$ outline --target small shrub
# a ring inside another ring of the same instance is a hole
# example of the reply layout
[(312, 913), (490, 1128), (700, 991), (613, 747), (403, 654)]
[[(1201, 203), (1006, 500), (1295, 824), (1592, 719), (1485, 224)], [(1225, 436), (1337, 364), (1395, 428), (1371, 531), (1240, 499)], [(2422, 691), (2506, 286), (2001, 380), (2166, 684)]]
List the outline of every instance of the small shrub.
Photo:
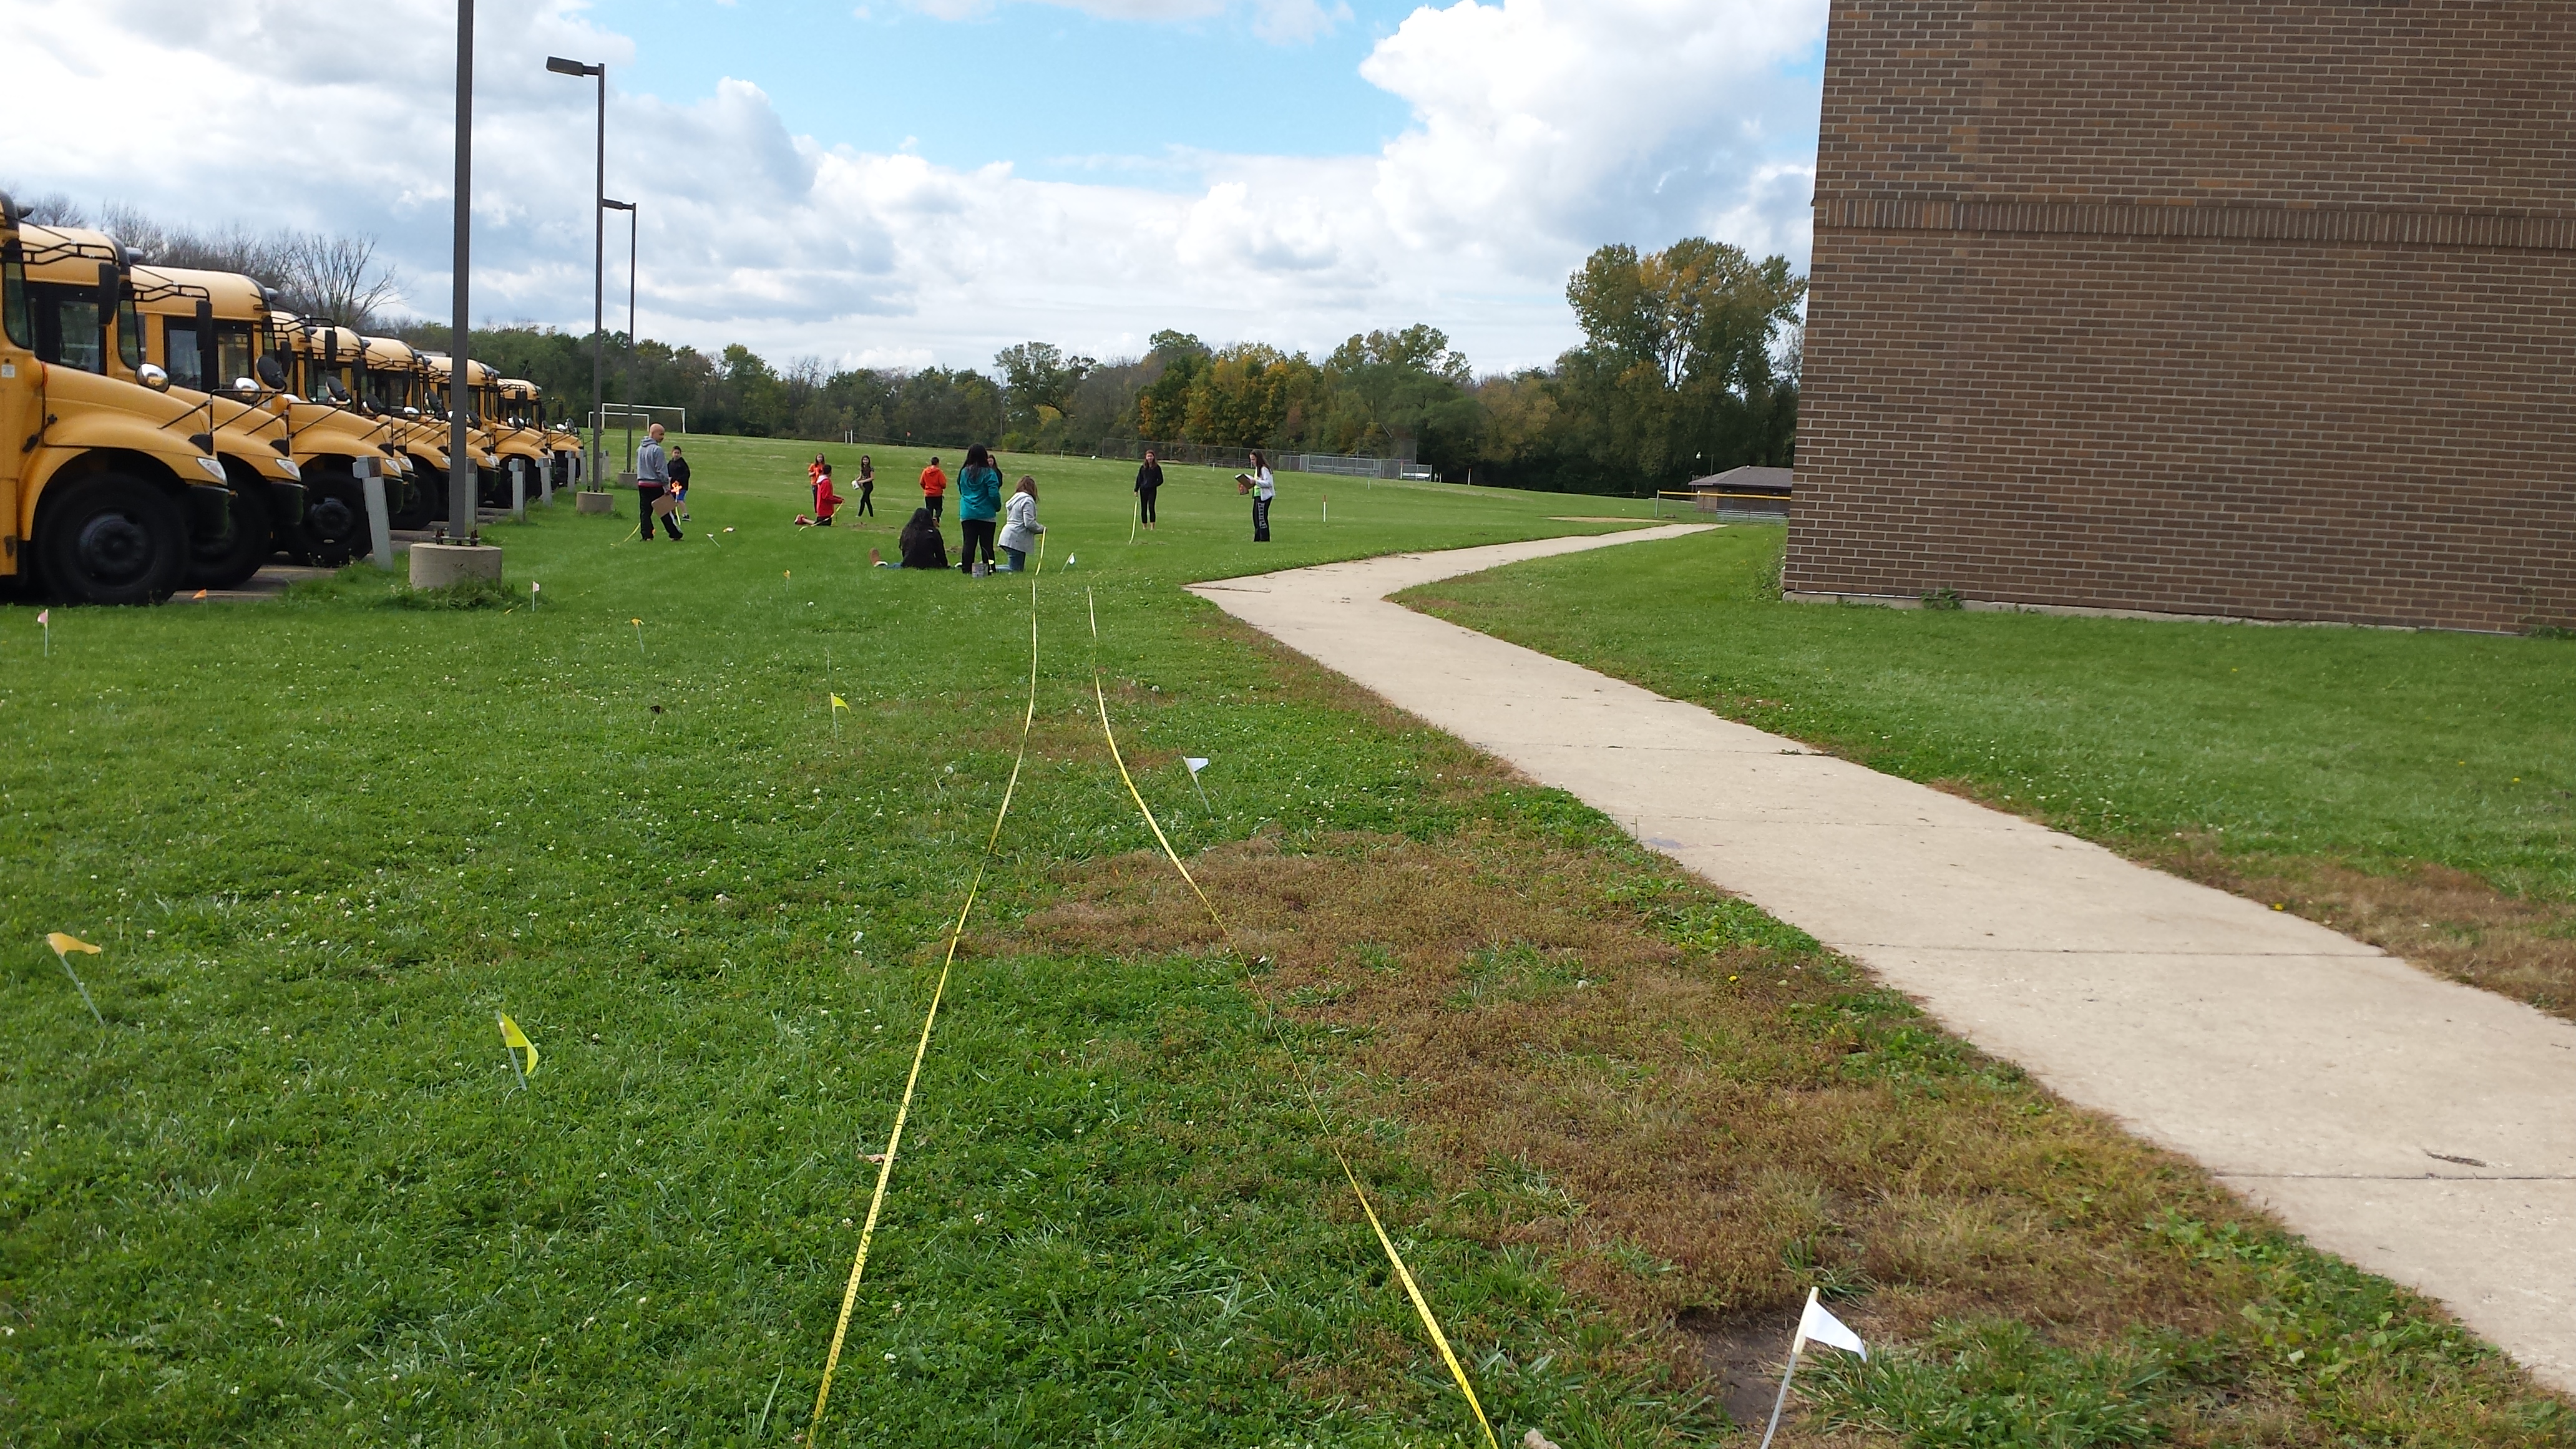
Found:
[(1752, 573), (1748, 590), (1750, 598), (1756, 602), (1781, 602), (1784, 598), (1785, 532), (1779, 544), (1770, 550), (1757, 564)]
[(1963, 609), (1964, 601), (1956, 590), (1946, 587), (1941, 587), (1925, 592), (1921, 597), (1922, 609), (1934, 611), (1955, 611)]
[(513, 607), (521, 598), (501, 581), (470, 575), (445, 586), (425, 589), (402, 588), (392, 591), (383, 602), (388, 607), (418, 610), (457, 610)]

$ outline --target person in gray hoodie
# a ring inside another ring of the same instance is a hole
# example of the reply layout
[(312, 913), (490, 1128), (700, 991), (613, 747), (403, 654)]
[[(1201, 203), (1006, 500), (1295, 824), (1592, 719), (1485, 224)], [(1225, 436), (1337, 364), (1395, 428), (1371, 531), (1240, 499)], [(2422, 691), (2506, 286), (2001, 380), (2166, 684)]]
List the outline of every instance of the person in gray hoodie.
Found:
[(1025, 568), (1027, 554), (1036, 548), (1039, 536), (1046, 531), (1037, 521), (1038, 502), (1036, 481), (1032, 475), (1023, 475), (1006, 506), (1007, 520), (999, 536), (999, 547), (1004, 558), (1003, 571), (1018, 572)]

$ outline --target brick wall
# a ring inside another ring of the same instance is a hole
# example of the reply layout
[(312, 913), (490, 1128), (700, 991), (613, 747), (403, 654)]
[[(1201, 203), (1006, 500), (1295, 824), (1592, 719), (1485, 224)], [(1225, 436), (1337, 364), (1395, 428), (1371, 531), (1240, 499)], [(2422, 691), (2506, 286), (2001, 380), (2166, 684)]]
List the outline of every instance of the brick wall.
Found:
[(1914, 596), (1936, 589), (2001, 602), (2494, 629), (2576, 621), (2576, 82), (2576, 6), (2527, 4), (1988, 4), (1911, 2), (1837, 5), (1828, 41), (1806, 362), (1786, 587), (1795, 592)]

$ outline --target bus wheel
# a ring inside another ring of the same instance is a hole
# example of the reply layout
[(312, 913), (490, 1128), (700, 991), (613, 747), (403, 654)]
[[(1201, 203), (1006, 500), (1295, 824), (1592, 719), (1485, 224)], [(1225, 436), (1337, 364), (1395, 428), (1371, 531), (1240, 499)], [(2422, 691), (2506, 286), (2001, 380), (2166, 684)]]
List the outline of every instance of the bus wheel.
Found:
[(407, 491), (407, 504), (390, 519), (390, 527), (411, 531), (426, 530), (435, 522), (444, 521), (445, 477), (431, 472), (416, 459), (412, 485)]
[(341, 568), (372, 549), (361, 484), (350, 478), (333, 475), (308, 476), (309, 500), (305, 519), (296, 531), (296, 548), (309, 564), (334, 569)]
[(231, 493), (228, 528), (220, 537), (192, 539), (184, 580), (188, 588), (233, 589), (253, 576), (271, 555), (271, 516), (264, 483), (254, 483), (249, 489), (236, 486)]
[(145, 482), (119, 474), (96, 474), (47, 493), (34, 542), (38, 564), (51, 591), (69, 603), (140, 604), (164, 599), (175, 589), (190, 563), (190, 547), (179, 503)]

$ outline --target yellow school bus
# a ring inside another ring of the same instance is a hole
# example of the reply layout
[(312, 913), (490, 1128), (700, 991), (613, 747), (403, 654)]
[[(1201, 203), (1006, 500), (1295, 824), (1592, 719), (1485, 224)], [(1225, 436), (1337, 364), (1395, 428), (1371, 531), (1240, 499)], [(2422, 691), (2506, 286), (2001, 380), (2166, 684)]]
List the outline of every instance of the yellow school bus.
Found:
[[(220, 528), (191, 532), (189, 560), (181, 582), (191, 588), (232, 588), (247, 579), (271, 554), (270, 518), (302, 516), (301, 469), (292, 457), (285, 421), (256, 405), (264, 375), (283, 379), (277, 363), (254, 351), (247, 355), (246, 388), (183, 388), (172, 383), (165, 370), (145, 359), (129, 254), (112, 236), (92, 229), (21, 225), (29, 297), (36, 303), (37, 353), (47, 364), (88, 368), (94, 363), (104, 375), (126, 382), (142, 382), (146, 365), (155, 368), (155, 386), (203, 408), (233, 495)], [(88, 296), (104, 304), (112, 292), (115, 301), (95, 339), (74, 321), (89, 316)]]
[[(16, 443), (0, 449), (0, 577), (72, 603), (149, 603), (168, 596), (184, 579), (194, 538), (229, 531), (232, 487), (203, 406), (159, 389), (161, 370), (142, 363), (138, 350), (123, 355), (142, 382), (111, 376), (107, 358), (132, 344), (133, 328), (116, 326), (120, 310), (130, 312), (117, 257), (93, 258), (88, 289), (60, 282), (30, 283), (24, 231), (14, 203), (0, 193), (0, 437)], [(46, 237), (39, 243), (49, 264), (64, 242)]]
[(336, 568), (365, 553), (369, 542), (358, 478), (362, 462), (385, 467), (385, 427), (306, 396), (292, 348), (263, 285), (247, 274), (137, 265), (129, 273), (147, 360), (165, 369), (174, 384), (240, 401), (283, 421), (287, 453), (303, 476), (301, 490), (236, 488), (234, 546), (221, 558), (201, 559), (189, 582), (200, 586), (230, 587), (279, 552), (306, 563)]
[(582, 450), (578, 433), (558, 421), (549, 419), (541, 388), (530, 380), (503, 378), (499, 383), (497, 413), (509, 426), (526, 431), (543, 456), (545, 468), (557, 489), (568, 489), (576, 483), (574, 462)]
[[(408, 507), (394, 519), (394, 526), (419, 530), (451, 519), (447, 501), (451, 433), (446, 385), (448, 370), (444, 355), (426, 353), (396, 338), (362, 338), (365, 349), (362, 396), (402, 418), (407, 425), (400, 445), (413, 463)], [(478, 480), (487, 478), (500, 463), (491, 436), (475, 424), (469, 406), (468, 437)], [(485, 494), (485, 485), (478, 481), (478, 502)]]
[[(298, 420), (319, 409), (368, 450), (384, 483), (389, 518), (403, 512), (409, 496), (411, 463), (401, 444), (405, 420), (370, 409), (361, 397), (363, 341), (353, 329), (273, 310), (269, 320), (288, 374), (286, 403)], [(309, 496), (305, 521), (294, 537), (293, 550), (307, 562), (335, 567), (365, 553), (371, 544), (364, 506), (363, 483), (352, 458), (345, 469), (326, 459), (302, 460), (300, 431), (298, 445)]]

